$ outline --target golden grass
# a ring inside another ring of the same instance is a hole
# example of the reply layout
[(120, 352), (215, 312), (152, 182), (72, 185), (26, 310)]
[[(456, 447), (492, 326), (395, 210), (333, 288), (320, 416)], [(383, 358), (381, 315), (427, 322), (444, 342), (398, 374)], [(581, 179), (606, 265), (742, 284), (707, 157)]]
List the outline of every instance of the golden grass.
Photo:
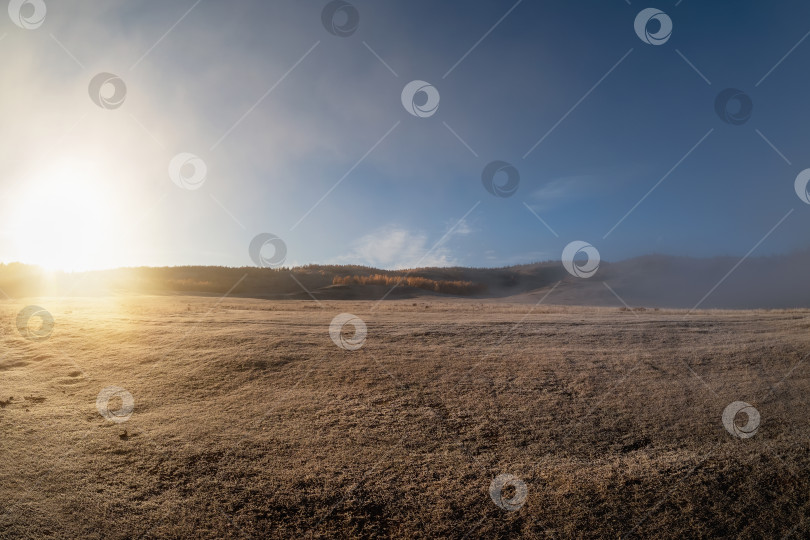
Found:
[[(429, 538), (588, 537), (805, 536), (810, 487), (808, 365), (800, 362), (810, 351), (810, 311), (620, 311), (615, 308), (535, 307), (461, 300), (442, 302), (276, 302), (185, 297), (112, 297), (95, 299), (30, 299), (0, 303), (3, 326), (0, 372), (0, 537), (172, 538), (189, 537), (416, 537)], [(746, 400), (761, 412), (760, 431), (750, 440), (735, 439), (722, 427), (721, 414), (728, 402)], [(329, 339), (329, 321), (342, 311), (356, 314), (368, 324), (368, 339), (358, 351), (343, 351)], [(38, 343), (23, 339), (13, 325), (17, 312), (28, 303), (42, 305), (57, 321), (51, 338)], [(489, 499), (490, 481), (503, 472), (524, 480), (529, 496), (521, 509), (507, 513)], [(109, 422), (96, 411), (96, 396), (107, 386), (124, 387), (135, 399), (134, 414), (124, 423)]]

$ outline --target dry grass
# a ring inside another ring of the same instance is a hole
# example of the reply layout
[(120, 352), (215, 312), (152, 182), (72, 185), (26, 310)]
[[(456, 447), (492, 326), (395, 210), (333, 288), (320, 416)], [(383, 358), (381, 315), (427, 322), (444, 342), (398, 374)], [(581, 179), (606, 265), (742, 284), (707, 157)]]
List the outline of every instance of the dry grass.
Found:
[[(540, 307), (476, 302), (387, 301), (373, 311), (371, 302), (277, 302), (181, 297), (131, 297), (92, 299), (33, 299), (0, 303), (3, 353), (0, 370), (0, 536), (5, 538), (354, 537), (692, 537), (729, 536), (749, 538), (808, 534), (810, 416), (807, 407), (810, 311), (686, 312)], [(762, 414), (761, 430), (750, 440), (732, 438), (720, 422), (724, 407), (736, 399), (751, 402)], [(30, 302), (45, 306), (57, 320), (52, 336), (44, 342), (25, 341), (12, 325), (17, 312)], [(368, 339), (360, 351), (341, 351), (328, 337), (329, 322), (340, 312), (353, 312), (368, 323)], [(488, 496), (490, 481), (500, 473), (513, 473), (528, 485), (528, 501), (515, 513), (499, 509)], [(96, 395), (110, 384), (126, 388), (135, 398), (134, 414), (122, 425), (106, 421), (96, 410)]]

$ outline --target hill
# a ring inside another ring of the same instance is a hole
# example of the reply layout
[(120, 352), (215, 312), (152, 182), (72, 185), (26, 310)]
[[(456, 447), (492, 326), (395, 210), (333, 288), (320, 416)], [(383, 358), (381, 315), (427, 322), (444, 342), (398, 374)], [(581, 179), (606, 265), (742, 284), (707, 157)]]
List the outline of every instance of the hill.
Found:
[(14, 263), (0, 266), (0, 288), (7, 297), (54, 296), (88, 296), (116, 294), (189, 295), (223, 295), (267, 299), (369, 300), (413, 298), (423, 296), (465, 297), (480, 300), (496, 299), (514, 302), (536, 302), (553, 289), (546, 303), (567, 305), (628, 306), (680, 308), (725, 308), (738, 309), (810, 307), (810, 290), (805, 283), (804, 269), (810, 266), (810, 250), (781, 256), (750, 258), (742, 262), (733, 256), (702, 259), (661, 255), (649, 255), (612, 263), (604, 261), (594, 277), (583, 279), (569, 275), (558, 261), (544, 262), (498, 268), (425, 268), (393, 271), (353, 265), (310, 265), (292, 268), (277, 268), (192, 266), (127, 268), (79, 273), (49, 272), (37, 267)]

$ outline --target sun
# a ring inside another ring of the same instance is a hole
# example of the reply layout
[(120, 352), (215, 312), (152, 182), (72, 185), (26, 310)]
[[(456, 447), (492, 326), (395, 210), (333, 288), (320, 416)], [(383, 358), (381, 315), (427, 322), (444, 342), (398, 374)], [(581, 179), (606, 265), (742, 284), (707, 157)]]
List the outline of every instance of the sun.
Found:
[(28, 264), (35, 264), (52, 270), (81, 271), (113, 267), (108, 248), (115, 238), (113, 199), (108, 185), (103, 182), (99, 168), (95, 163), (68, 160), (28, 178), (21, 183), (10, 201), (9, 233), (13, 236), (15, 259)]

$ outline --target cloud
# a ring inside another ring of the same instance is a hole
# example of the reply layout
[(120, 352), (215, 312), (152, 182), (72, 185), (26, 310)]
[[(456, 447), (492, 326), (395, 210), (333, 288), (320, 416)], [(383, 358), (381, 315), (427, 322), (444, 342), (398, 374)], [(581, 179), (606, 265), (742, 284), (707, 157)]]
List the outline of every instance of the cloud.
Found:
[(601, 191), (605, 181), (592, 175), (579, 175), (557, 178), (548, 182), (542, 187), (531, 194), (531, 200), (537, 201), (531, 205), (535, 210), (547, 210), (557, 206), (568, 201), (585, 198)]
[(431, 241), (424, 232), (413, 232), (398, 226), (389, 226), (364, 236), (354, 243), (351, 253), (338, 259), (340, 263), (359, 264), (387, 269), (401, 269), (421, 267), (440, 267), (457, 266), (461, 264), (446, 245), (453, 237), (471, 234), (472, 228), (463, 220), (454, 227), (450, 226), (440, 239)]
[(448, 224), (448, 231), (451, 231), (448, 237), (457, 236), (468, 235), (474, 232), (473, 228), (471, 226), (466, 219), (463, 219), (454, 225), (452, 224)]

